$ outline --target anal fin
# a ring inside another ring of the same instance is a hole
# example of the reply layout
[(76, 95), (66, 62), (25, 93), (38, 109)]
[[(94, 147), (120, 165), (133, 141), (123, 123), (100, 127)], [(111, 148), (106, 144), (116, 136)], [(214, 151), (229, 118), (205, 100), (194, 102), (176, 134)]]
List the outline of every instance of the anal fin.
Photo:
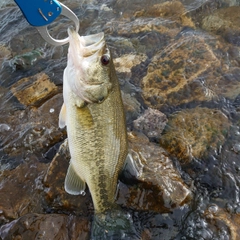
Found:
[(72, 195), (85, 195), (85, 189), (86, 185), (84, 181), (78, 176), (73, 167), (71, 163), (70, 163), (65, 180), (64, 187), (66, 192)]

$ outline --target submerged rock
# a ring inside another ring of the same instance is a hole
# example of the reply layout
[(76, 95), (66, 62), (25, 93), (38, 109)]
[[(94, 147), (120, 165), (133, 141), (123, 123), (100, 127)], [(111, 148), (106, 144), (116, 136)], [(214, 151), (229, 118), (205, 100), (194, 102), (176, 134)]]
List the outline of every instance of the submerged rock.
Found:
[(20, 80), (16, 83), (11, 86), (11, 90), (13, 94), (22, 104), (27, 106), (32, 105), (34, 105), (39, 106), (49, 98), (55, 95), (58, 91), (58, 89), (56, 85), (50, 81), (49, 77), (44, 73), (39, 73), (35, 75), (27, 78), (24, 78)]
[(89, 191), (86, 191), (86, 193), (83, 197), (82, 195), (77, 196), (71, 195), (66, 192), (64, 188), (64, 182), (67, 171), (69, 165), (70, 157), (68, 146), (67, 139), (66, 139), (59, 149), (57, 153), (53, 159), (48, 169), (43, 181), (45, 188), (46, 186), (45, 193), (45, 198), (48, 205), (50, 209), (58, 210), (60, 211), (62, 210), (74, 212), (76, 214), (85, 215), (87, 216), (89, 211), (93, 212), (93, 208)]
[(194, 158), (200, 159), (206, 154), (210, 154), (210, 149), (216, 151), (224, 142), (230, 127), (230, 123), (226, 115), (223, 114), (220, 110), (214, 109), (203, 108), (197, 107), (198, 108), (184, 110), (180, 112), (173, 114), (169, 120), (168, 125), (165, 130), (165, 131), (160, 140), (161, 145), (170, 153), (178, 158), (181, 163), (186, 163), (190, 162)]
[[(166, 152), (156, 144), (150, 142), (146, 136), (134, 133), (129, 133), (130, 148), (130, 152), (132, 156), (132, 159), (138, 170), (138, 173), (134, 181), (131, 178), (131, 173), (127, 172), (123, 173), (122, 181), (126, 182), (126, 185), (120, 184), (117, 200), (117, 203), (125, 207), (140, 210), (159, 212), (169, 212), (175, 208), (183, 205), (191, 200), (191, 192), (188, 186), (183, 181), (180, 174), (174, 166), (170, 158), (168, 157)], [(136, 184), (131, 184), (133, 182)]]
[(80, 217), (63, 215), (64, 214), (38, 214), (30, 213), (15, 220), (8, 224), (4, 225), (0, 228), (0, 236), (2, 240), (19, 239), (49, 239), (78, 240), (78, 239), (85, 240), (89, 240), (89, 233), (90, 225), (88, 220), (84, 218)]
[(135, 129), (143, 133), (150, 138), (155, 138), (159, 139), (167, 123), (167, 118), (165, 114), (159, 111), (154, 109), (148, 108), (139, 118), (133, 121), (133, 122)]
[(0, 66), (2, 66), (3, 61), (10, 58), (12, 53), (11, 53), (10, 49), (0, 42)]
[(32, 50), (34, 51), (23, 53), (22, 55), (18, 55), (13, 58), (10, 62), (10, 64), (14, 70), (17, 70), (29, 68), (31, 66), (38, 60), (42, 58), (43, 58), (43, 52), (40, 50)]
[(39, 157), (39, 161), (43, 159), (43, 155), (50, 147), (63, 140), (66, 134), (66, 130), (60, 130), (58, 126), (58, 117), (59, 113), (62, 103), (62, 94), (58, 94), (45, 101), (41, 106), (35, 107), (30, 107), (23, 110), (17, 110), (9, 112), (8, 115), (4, 115), (0, 116), (0, 123), (8, 123), (8, 131), (1, 132), (0, 141), (0, 150), (7, 154), (11, 157), (16, 156), (14, 157), (20, 156), (24, 160), (28, 159), (28, 155), (35, 154)]
[(222, 233), (224, 233), (224, 229), (225, 227), (227, 232), (228, 231), (229, 233), (225, 232), (226, 233), (221, 235), (225, 235), (227, 237), (230, 232), (231, 240), (236, 240), (240, 239), (240, 231), (239, 227), (240, 221), (240, 217), (238, 213), (232, 214), (230, 214), (224, 209), (219, 208), (217, 205), (213, 204), (214, 205), (209, 206), (207, 210), (206, 210), (204, 214), (206, 217), (207, 222), (211, 225), (215, 225), (213, 226), (217, 229), (221, 229), (222, 231)]
[(240, 16), (239, 17), (240, 6), (231, 6), (233, 7), (224, 8), (216, 10), (213, 14), (209, 14), (211, 15), (205, 17), (202, 22), (202, 28), (208, 31), (210, 31), (217, 34), (222, 36), (229, 42), (235, 45), (240, 46), (240, 38), (239, 36), (240, 32), (239, 28)]
[(19, 165), (16, 169), (12, 170), (6, 170), (1, 173), (0, 178), (0, 225), (1, 225), (10, 221), (18, 218), (30, 212), (43, 213), (42, 203), (42, 199), (39, 193), (42, 189), (42, 185), (41, 182), (47, 169), (45, 164), (39, 163), (34, 161), (34, 158), (29, 161), (31, 162)]

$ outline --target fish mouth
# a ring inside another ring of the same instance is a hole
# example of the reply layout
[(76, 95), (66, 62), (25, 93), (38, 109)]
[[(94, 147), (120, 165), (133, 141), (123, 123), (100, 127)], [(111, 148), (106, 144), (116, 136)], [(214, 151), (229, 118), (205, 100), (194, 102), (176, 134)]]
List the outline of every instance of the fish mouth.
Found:
[(78, 34), (73, 27), (69, 27), (68, 30), (68, 31), (70, 46), (74, 46), (78, 48), (79, 49), (75, 49), (77, 52), (81, 54), (81, 57), (88, 57), (93, 55), (97, 53), (104, 48), (105, 42), (104, 37), (104, 33), (102, 32), (95, 34), (84, 36), (79, 36)]

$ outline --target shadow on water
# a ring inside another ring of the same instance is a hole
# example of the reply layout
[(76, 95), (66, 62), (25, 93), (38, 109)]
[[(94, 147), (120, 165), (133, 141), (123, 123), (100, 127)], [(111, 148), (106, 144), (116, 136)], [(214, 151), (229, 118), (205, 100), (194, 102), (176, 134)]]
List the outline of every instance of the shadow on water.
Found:
[[(121, 89), (126, 114), (130, 148), (135, 154), (133, 159), (140, 169), (138, 177), (133, 176), (131, 172), (121, 176), (117, 196), (117, 203), (132, 216), (133, 224), (141, 239), (182, 240), (208, 239), (235, 240), (240, 239), (240, 204), (239, 200), (240, 142), (240, 75), (239, 20), (240, 2), (236, 0), (211, 0), (142, 1), (138, 0), (78, 1), (62, 1), (76, 13), (80, 20), (80, 34), (84, 35), (104, 31), (107, 42), (111, 50)], [(0, 238), (7, 239), (89, 239), (93, 215), (93, 206), (89, 192), (83, 197), (76, 197), (65, 194), (63, 183), (68, 165), (69, 154), (61, 150), (62, 143), (66, 137), (66, 131), (58, 129), (58, 116), (62, 103), (62, 75), (66, 64), (68, 46), (54, 47), (45, 43), (38, 34), (35, 28), (30, 27), (13, 1), (1, 1), (0, 9), (0, 150)], [(52, 24), (49, 29), (54, 36), (63, 37), (66, 33), (66, 20), (61, 18), (58, 22)]]

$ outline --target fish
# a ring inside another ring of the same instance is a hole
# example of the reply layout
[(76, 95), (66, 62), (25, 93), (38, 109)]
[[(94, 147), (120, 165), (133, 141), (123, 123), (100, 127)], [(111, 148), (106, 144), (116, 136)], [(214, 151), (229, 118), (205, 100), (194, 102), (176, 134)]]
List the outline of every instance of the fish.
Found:
[[(128, 147), (125, 115), (121, 93), (110, 50), (107, 46), (103, 32), (85, 36), (81, 36), (72, 28), (68, 28), (69, 42), (67, 65), (64, 71), (63, 78), (63, 104), (59, 116), (59, 127), (62, 128), (66, 126), (70, 155), (71, 157), (64, 184), (66, 192), (73, 195), (85, 195), (86, 184), (92, 196), (95, 214), (92, 229), (92, 239), (114, 239), (106, 234), (110, 234), (110, 230), (115, 228), (111, 236), (115, 236), (115, 230), (118, 232), (122, 225), (123, 230), (120, 235), (124, 235), (126, 226), (130, 226), (133, 223), (129, 214), (121, 211), (115, 202), (115, 198), (119, 175), (124, 166), (128, 152)], [(115, 239), (121, 239), (118, 235)]]

